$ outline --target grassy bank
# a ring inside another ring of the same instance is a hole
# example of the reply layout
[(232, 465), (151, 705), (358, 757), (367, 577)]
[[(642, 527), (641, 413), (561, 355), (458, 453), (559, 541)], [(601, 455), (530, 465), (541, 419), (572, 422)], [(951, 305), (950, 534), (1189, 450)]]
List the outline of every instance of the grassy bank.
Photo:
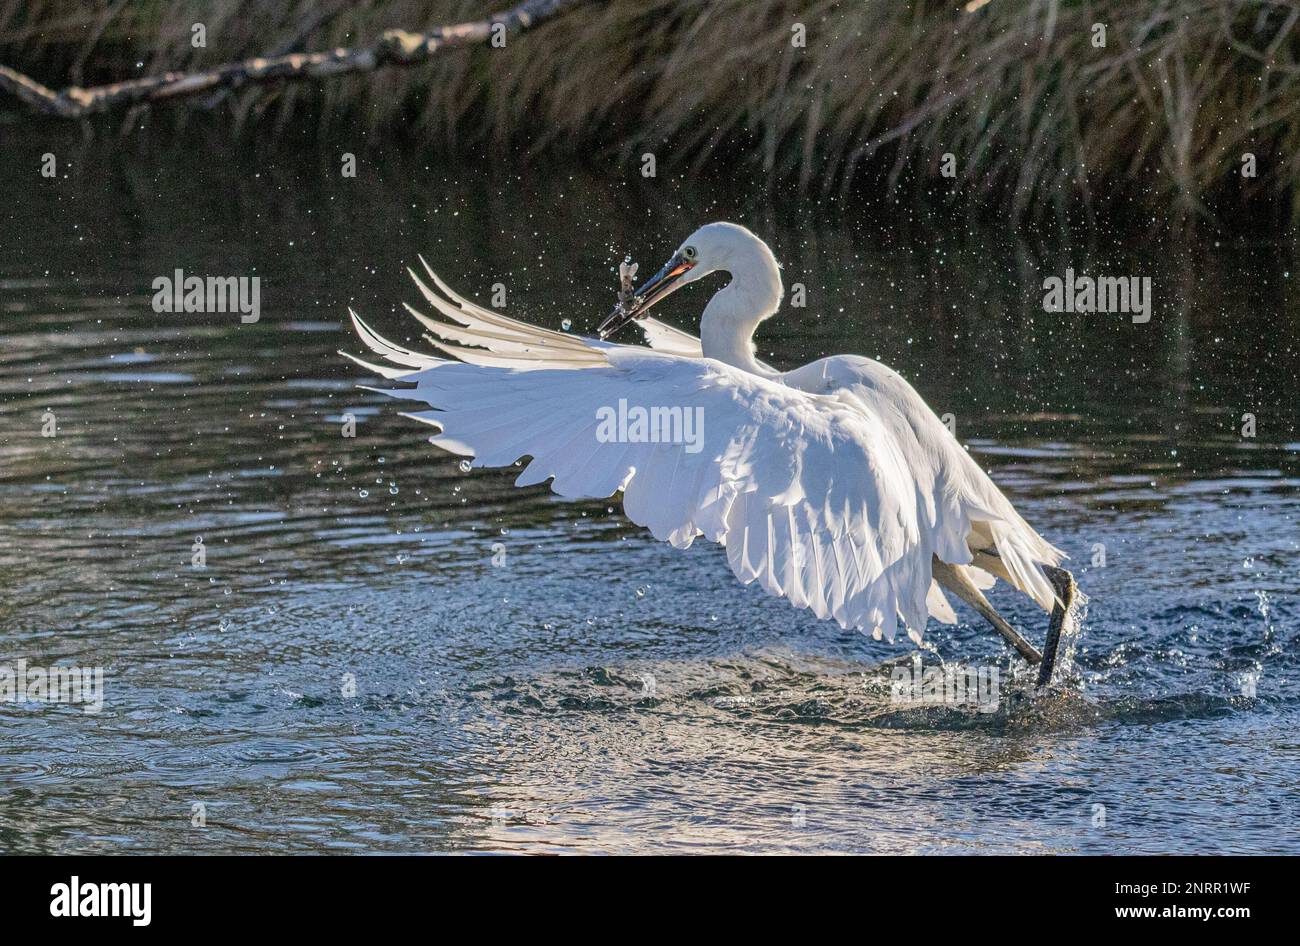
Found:
[[(323, 131), (361, 126), (435, 153), (486, 149), (517, 159), (540, 151), (625, 161), (636, 174), (643, 153), (655, 154), (661, 174), (704, 168), (815, 194), (857, 189), (900, 198), (950, 194), (1019, 218), (1040, 218), (1067, 209), (1090, 213), (1120, 208), (1166, 220), (1213, 215), (1231, 223), (1267, 206), (1275, 223), (1290, 224), (1300, 211), (1300, 6), (1290, 3), (1200, 0), (1061, 2), (1054, 0), (994, 0), (984, 3), (793, 0), (614, 0), (590, 5), (509, 43), (506, 48), (452, 52), (428, 65), (318, 83), (245, 90), (221, 100), (210, 111), (245, 134), (269, 135), (280, 121), (310, 119)], [(347, 0), (142, 2), (0, 0), (0, 60), (58, 88), (283, 51), (370, 42), (386, 28), (425, 29), (508, 6), (458, 0)], [(153, 122), (185, 120), (195, 105), (157, 107)], [(207, 48), (193, 49), (191, 26), (206, 26)], [(806, 48), (792, 44), (795, 23), (806, 27)], [(98, 122), (107, 134), (121, 130), (121, 119)], [(1254, 155), (1255, 177), (1244, 177), (1245, 155)], [(941, 174), (947, 154), (956, 177)]]

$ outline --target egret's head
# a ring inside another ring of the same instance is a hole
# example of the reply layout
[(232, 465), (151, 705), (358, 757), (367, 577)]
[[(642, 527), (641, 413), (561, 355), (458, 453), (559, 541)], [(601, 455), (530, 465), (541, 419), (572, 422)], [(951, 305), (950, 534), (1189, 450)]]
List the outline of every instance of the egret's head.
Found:
[(715, 222), (700, 227), (683, 242), (662, 269), (637, 290), (631, 304), (618, 306), (599, 327), (598, 334), (603, 340), (634, 319), (644, 318), (655, 304), (681, 287), (719, 270), (731, 272), (765, 258), (771, 259), (771, 267), (775, 271), (775, 262), (766, 244), (745, 227), (727, 222)]

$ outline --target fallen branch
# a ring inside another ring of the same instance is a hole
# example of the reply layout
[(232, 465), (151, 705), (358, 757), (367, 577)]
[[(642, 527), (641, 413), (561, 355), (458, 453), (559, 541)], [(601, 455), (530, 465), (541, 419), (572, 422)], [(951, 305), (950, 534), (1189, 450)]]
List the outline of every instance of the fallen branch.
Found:
[[(339, 0), (331, 10), (319, 11), (302, 26), (294, 37), (270, 54), (274, 57), (280, 57), (300, 52), (308, 39), (318, 30), (328, 25), (351, 6), (352, 0)], [(239, 88), (240, 84), (236, 83), (219, 89), (199, 103), (199, 107), (204, 110), (209, 110), (218, 106)]]
[(503, 28), (506, 36), (524, 32), (591, 0), (528, 0), (484, 20), (444, 26), (423, 34), (389, 29), (373, 46), (255, 58), (193, 73), (172, 72), (85, 89), (73, 86), (59, 93), (6, 66), (0, 65), (0, 91), (12, 94), (35, 112), (67, 119), (78, 119), (127, 105), (185, 98), (218, 89), (232, 88), (250, 83), (309, 80), (346, 74), (370, 72), (386, 66), (408, 66), (426, 61), (441, 50), (485, 43)]

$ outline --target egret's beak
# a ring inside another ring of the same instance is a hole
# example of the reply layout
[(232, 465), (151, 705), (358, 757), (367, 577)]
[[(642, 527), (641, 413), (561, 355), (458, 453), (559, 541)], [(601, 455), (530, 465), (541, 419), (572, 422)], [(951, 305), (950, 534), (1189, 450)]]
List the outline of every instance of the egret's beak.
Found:
[(599, 338), (605, 339), (633, 320), (644, 317), (650, 308), (682, 285), (682, 277), (696, 264), (688, 261), (679, 253), (674, 255), (660, 271), (637, 290), (632, 300), (627, 305), (620, 303), (598, 328)]

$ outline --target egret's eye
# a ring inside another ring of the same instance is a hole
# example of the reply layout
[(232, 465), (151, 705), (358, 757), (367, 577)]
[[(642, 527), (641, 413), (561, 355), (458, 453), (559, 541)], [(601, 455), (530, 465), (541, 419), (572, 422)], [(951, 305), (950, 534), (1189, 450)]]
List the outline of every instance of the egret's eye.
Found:
[(692, 246), (687, 246), (682, 250), (683, 257), (687, 260), (695, 260), (697, 253), (696, 249)]

